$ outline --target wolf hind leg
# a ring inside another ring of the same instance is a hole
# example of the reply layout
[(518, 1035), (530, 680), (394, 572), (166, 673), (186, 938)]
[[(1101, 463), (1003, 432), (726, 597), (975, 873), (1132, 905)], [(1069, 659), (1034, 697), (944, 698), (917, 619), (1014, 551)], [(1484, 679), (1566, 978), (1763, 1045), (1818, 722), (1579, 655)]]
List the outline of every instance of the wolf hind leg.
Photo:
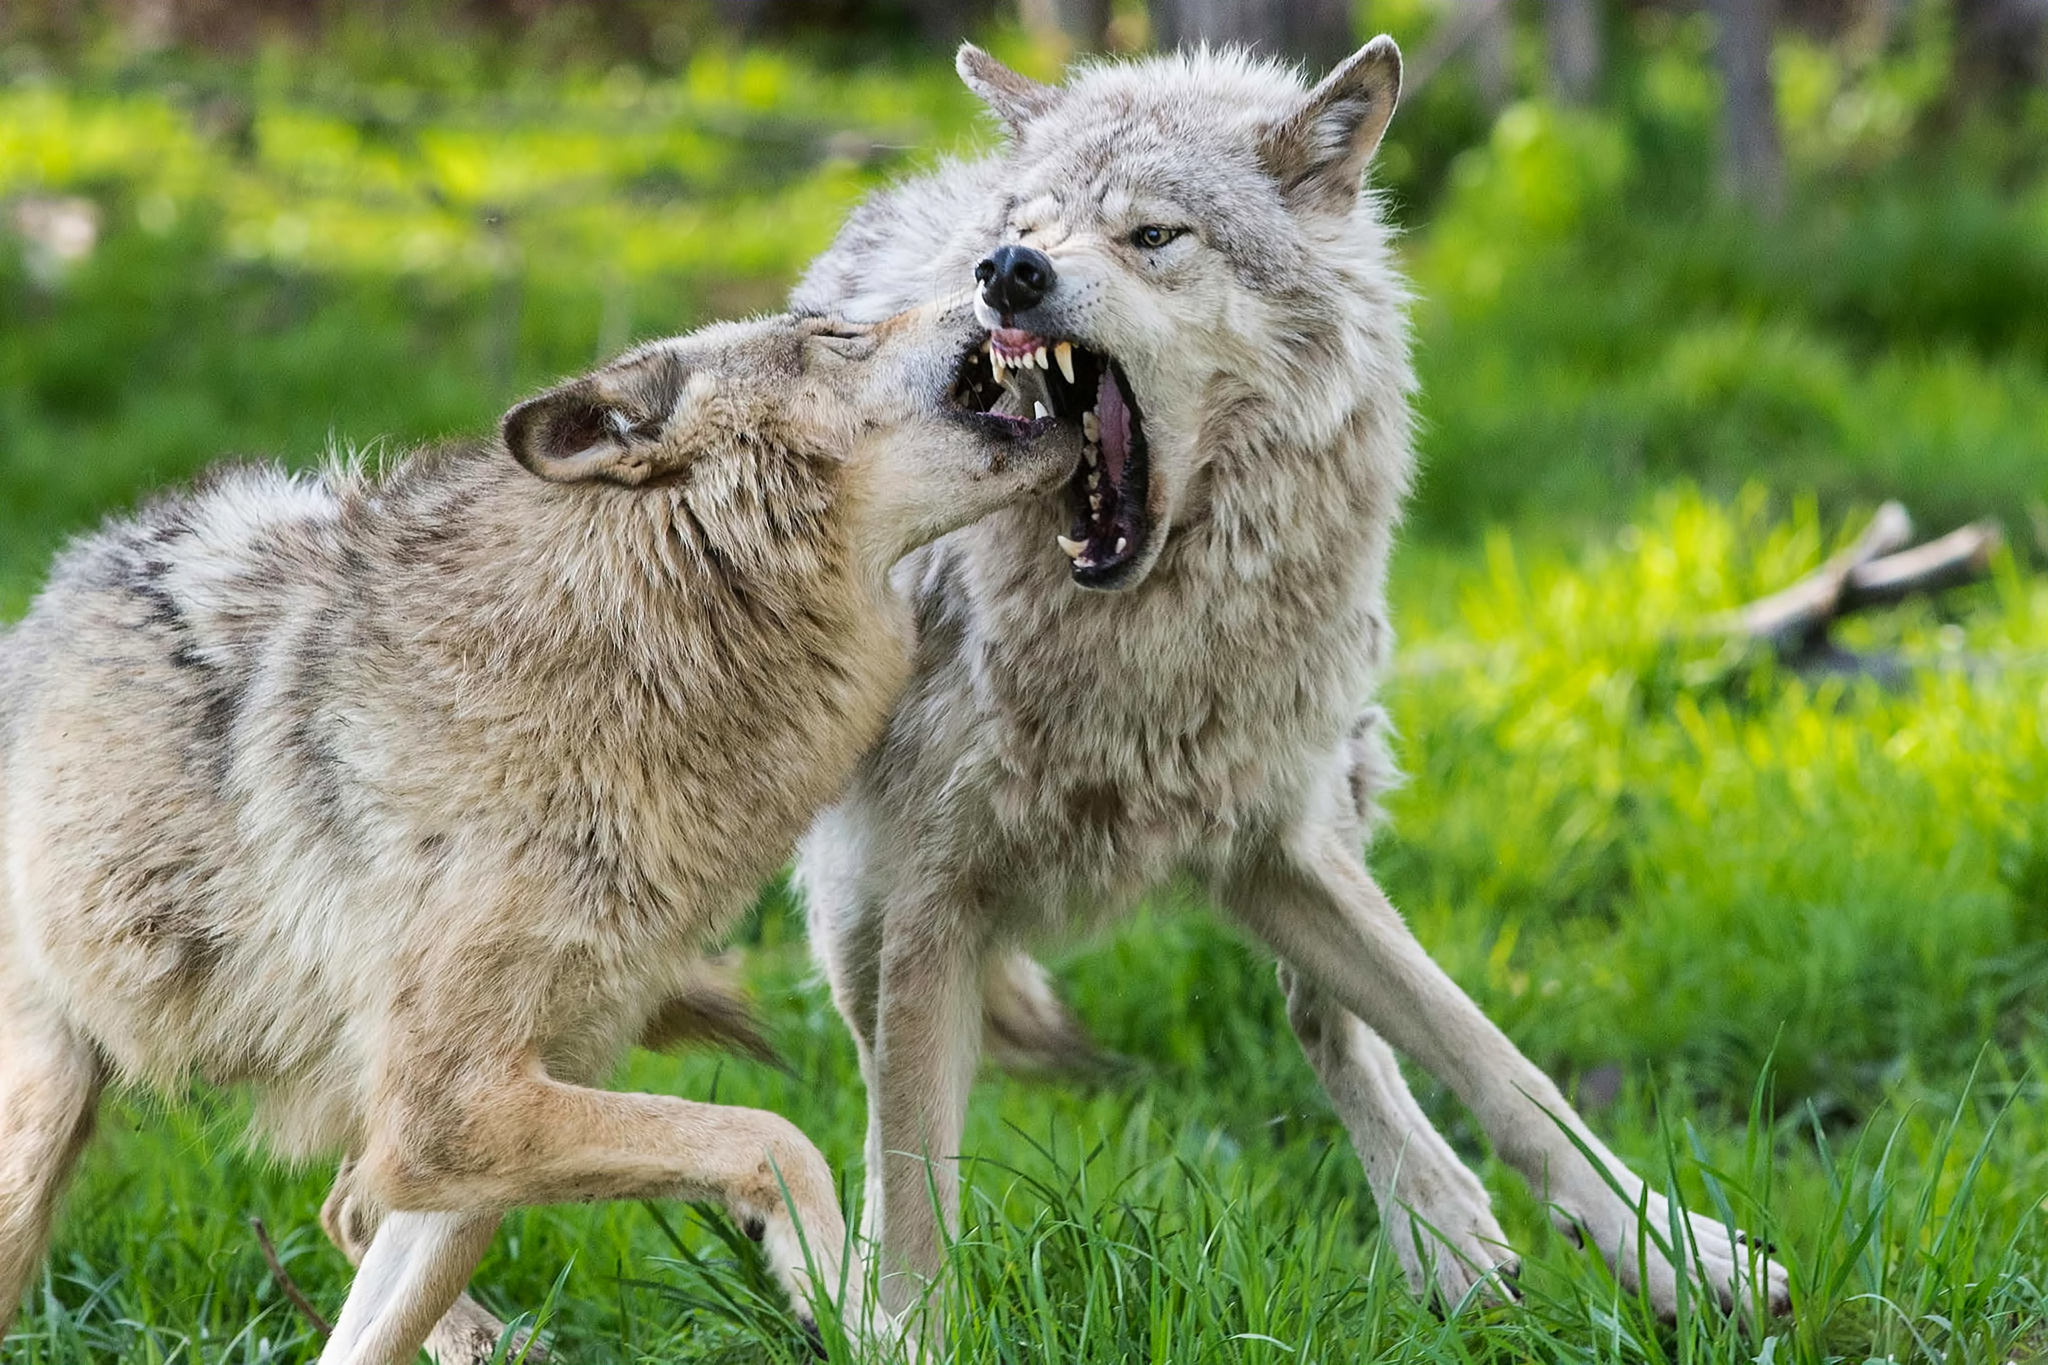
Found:
[[(498, 1342), (503, 1338), (505, 1324), (466, 1292), (461, 1292), (428, 1333), (423, 1349), (437, 1365), (483, 1365), (493, 1359)], [(343, 1161), (334, 1186), (322, 1207), (320, 1221), (329, 1238), (354, 1266), (359, 1268), (384, 1217), (382, 1211), (355, 1187), (353, 1159)], [(508, 1358), (538, 1363), (551, 1359), (551, 1353), (524, 1328), (515, 1332), (509, 1344)]]
[(4, 1338), (22, 1298), (43, 1259), (57, 1202), (93, 1129), (104, 1069), (92, 1046), (53, 1014), (6, 998), (6, 985), (0, 985), (0, 1338)]

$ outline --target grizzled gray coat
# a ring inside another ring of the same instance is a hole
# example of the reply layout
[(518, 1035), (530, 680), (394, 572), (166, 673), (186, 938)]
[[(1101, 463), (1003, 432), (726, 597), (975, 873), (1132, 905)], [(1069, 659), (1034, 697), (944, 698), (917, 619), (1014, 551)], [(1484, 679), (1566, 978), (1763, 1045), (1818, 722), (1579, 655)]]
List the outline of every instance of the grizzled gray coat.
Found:
[[(940, 1266), (940, 1213), (954, 1216), (966, 1096), (985, 1036), (1010, 1053), (1055, 1055), (1075, 1034), (1022, 945), (1124, 913), (1149, 891), (1184, 875), (1276, 951), (1291, 1024), (1352, 1136), (1393, 1246), (1415, 1283), (1456, 1301), (1513, 1260), (1483, 1187), (1426, 1119), (1406, 1088), (1389, 1043), (1430, 1069), (1470, 1107), (1504, 1159), (1668, 1312), (1679, 1296), (1666, 1206), (1578, 1120), (1558, 1091), (1425, 954), (1361, 862), (1361, 818), (1388, 771), (1373, 686), (1391, 647), (1384, 592), (1388, 555), (1413, 469), (1408, 297), (1376, 199), (1358, 188), (1399, 92), (1399, 53), (1381, 37), (1309, 90), (1288, 69), (1235, 52), (1193, 52), (1081, 67), (1063, 87), (1040, 86), (967, 46), (959, 69), (1007, 127), (1003, 151), (890, 189), (860, 207), (794, 294), (796, 308), (874, 317), (949, 290), (979, 270), (981, 315), (1018, 382), (1048, 384), (1080, 355), (1113, 360), (1119, 390), (1101, 389), (1101, 470), (1091, 443), (1087, 483), (1011, 506), (913, 556), (898, 570), (920, 613), (916, 677), (844, 800), (817, 821), (800, 854), (814, 946), (857, 1043), (869, 1093), (866, 1228), (881, 1241), (890, 1307), (906, 1306)], [(1721, 1297), (1784, 1301), (1785, 1277), (1718, 1220), (1693, 1216), (1679, 1260)], [(1108, 413), (1130, 409), (1129, 433), (1113, 459)]]

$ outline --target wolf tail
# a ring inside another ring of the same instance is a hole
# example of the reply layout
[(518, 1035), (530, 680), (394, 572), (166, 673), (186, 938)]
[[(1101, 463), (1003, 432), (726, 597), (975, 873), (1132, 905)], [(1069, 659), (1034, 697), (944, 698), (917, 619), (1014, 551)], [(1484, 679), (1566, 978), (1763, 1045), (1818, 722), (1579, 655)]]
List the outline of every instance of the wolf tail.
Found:
[(1393, 752), (1393, 743), (1397, 738), (1391, 719), (1381, 706), (1371, 706), (1357, 719), (1347, 739), (1348, 772), (1355, 812), (1362, 830), (1369, 837), (1386, 818), (1382, 798), (1403, 785), (1405, 780)]
[(1007, 951), (990, 960), (983, 981), (984, 1038), (990, 1057), (1006, 1070), (1021, 1074), (1084, 1073), (1111, 1069), (1114, 1059), (1099, 1048), (1075, 1015), (1059, 999), (1043, 966), (1021, 951)]
[(788, 1067), (768, 1038), (751, 999), (723, 967), (707, 969), (702, 977), (684, 990), (664, 1001), (643, 1029), (639, 1044), (652, 1050), (664, 1051), (683, 1046), (706, 1046), (730, 1051), (787, 1071)]

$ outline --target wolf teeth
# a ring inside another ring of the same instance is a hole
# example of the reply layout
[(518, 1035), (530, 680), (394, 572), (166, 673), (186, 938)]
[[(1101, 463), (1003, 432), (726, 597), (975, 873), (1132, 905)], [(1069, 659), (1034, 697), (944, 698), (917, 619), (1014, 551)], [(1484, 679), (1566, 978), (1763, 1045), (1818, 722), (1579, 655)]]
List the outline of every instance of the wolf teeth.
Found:
[(1034, 359), (1036, 366), (1041, 370), (1049, 370), (1047, 347), (1041, 346), (1035, 351)]
[(1126, 550), (1128, 543), (1127, 539), (1123, 537), (1119, 537), (1116, 543), (1114, 554), (1122, 554)]
[[(1084, 443), (1084, 458), (1091, 471), (1095, 470), (1099, 459), (1099, 449), (1093, 442)], [(1091, 472), (1090, 477), (1091, 484), (1099, 478), (1099, 474)]]
[(994, 378), (998, 385), (1006, 383), (1006, 367), (1002, 358), (991, 351), (991, 366)]
[(1100, 436), (1099, 420), (1095, 411), (1091, 409), (1083, 413), (1082, 424), (1085, 436), (1089, 442), (1099, 442)]
[(1061, 550), (1069, 559), (1078, 561), (1084, 554), (1087, 548), (1085, 542), (1073, 540), (1063, 535), (1057, 535), (1056, 540)]
[(1051, 415), (1043, 402), (1034, 400), (1033, 407), (1033, 414), (1035, 419), (1045, 419)]
[(1091, 511), (1100, 512), (1103, 500), (1101, 495), (1097, 492), (1091, 492), (1088, 497), (1088, 500)]
[(1068, 383), (1072, 384), (1076, 382), (1076, 375), (1073, 360), (1073, 348), (1070, 342), (1060, 341), (1053, 349), (1053, 354), (1061, 372)]

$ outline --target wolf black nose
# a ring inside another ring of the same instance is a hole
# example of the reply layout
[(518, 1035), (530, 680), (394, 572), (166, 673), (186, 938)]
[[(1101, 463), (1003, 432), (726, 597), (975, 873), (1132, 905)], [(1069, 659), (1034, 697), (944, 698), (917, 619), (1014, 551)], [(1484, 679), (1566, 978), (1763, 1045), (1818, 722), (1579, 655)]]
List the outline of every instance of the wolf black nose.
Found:
[(981, 283), (984, 302), (1006, 314), (1020, 312), (1037, 304), (1055, 281), (1056, 273), (1052, 263), (1042, 252), (1024, 246), (1012, 244), (999, 247), (976, 266), (975, 276)]

